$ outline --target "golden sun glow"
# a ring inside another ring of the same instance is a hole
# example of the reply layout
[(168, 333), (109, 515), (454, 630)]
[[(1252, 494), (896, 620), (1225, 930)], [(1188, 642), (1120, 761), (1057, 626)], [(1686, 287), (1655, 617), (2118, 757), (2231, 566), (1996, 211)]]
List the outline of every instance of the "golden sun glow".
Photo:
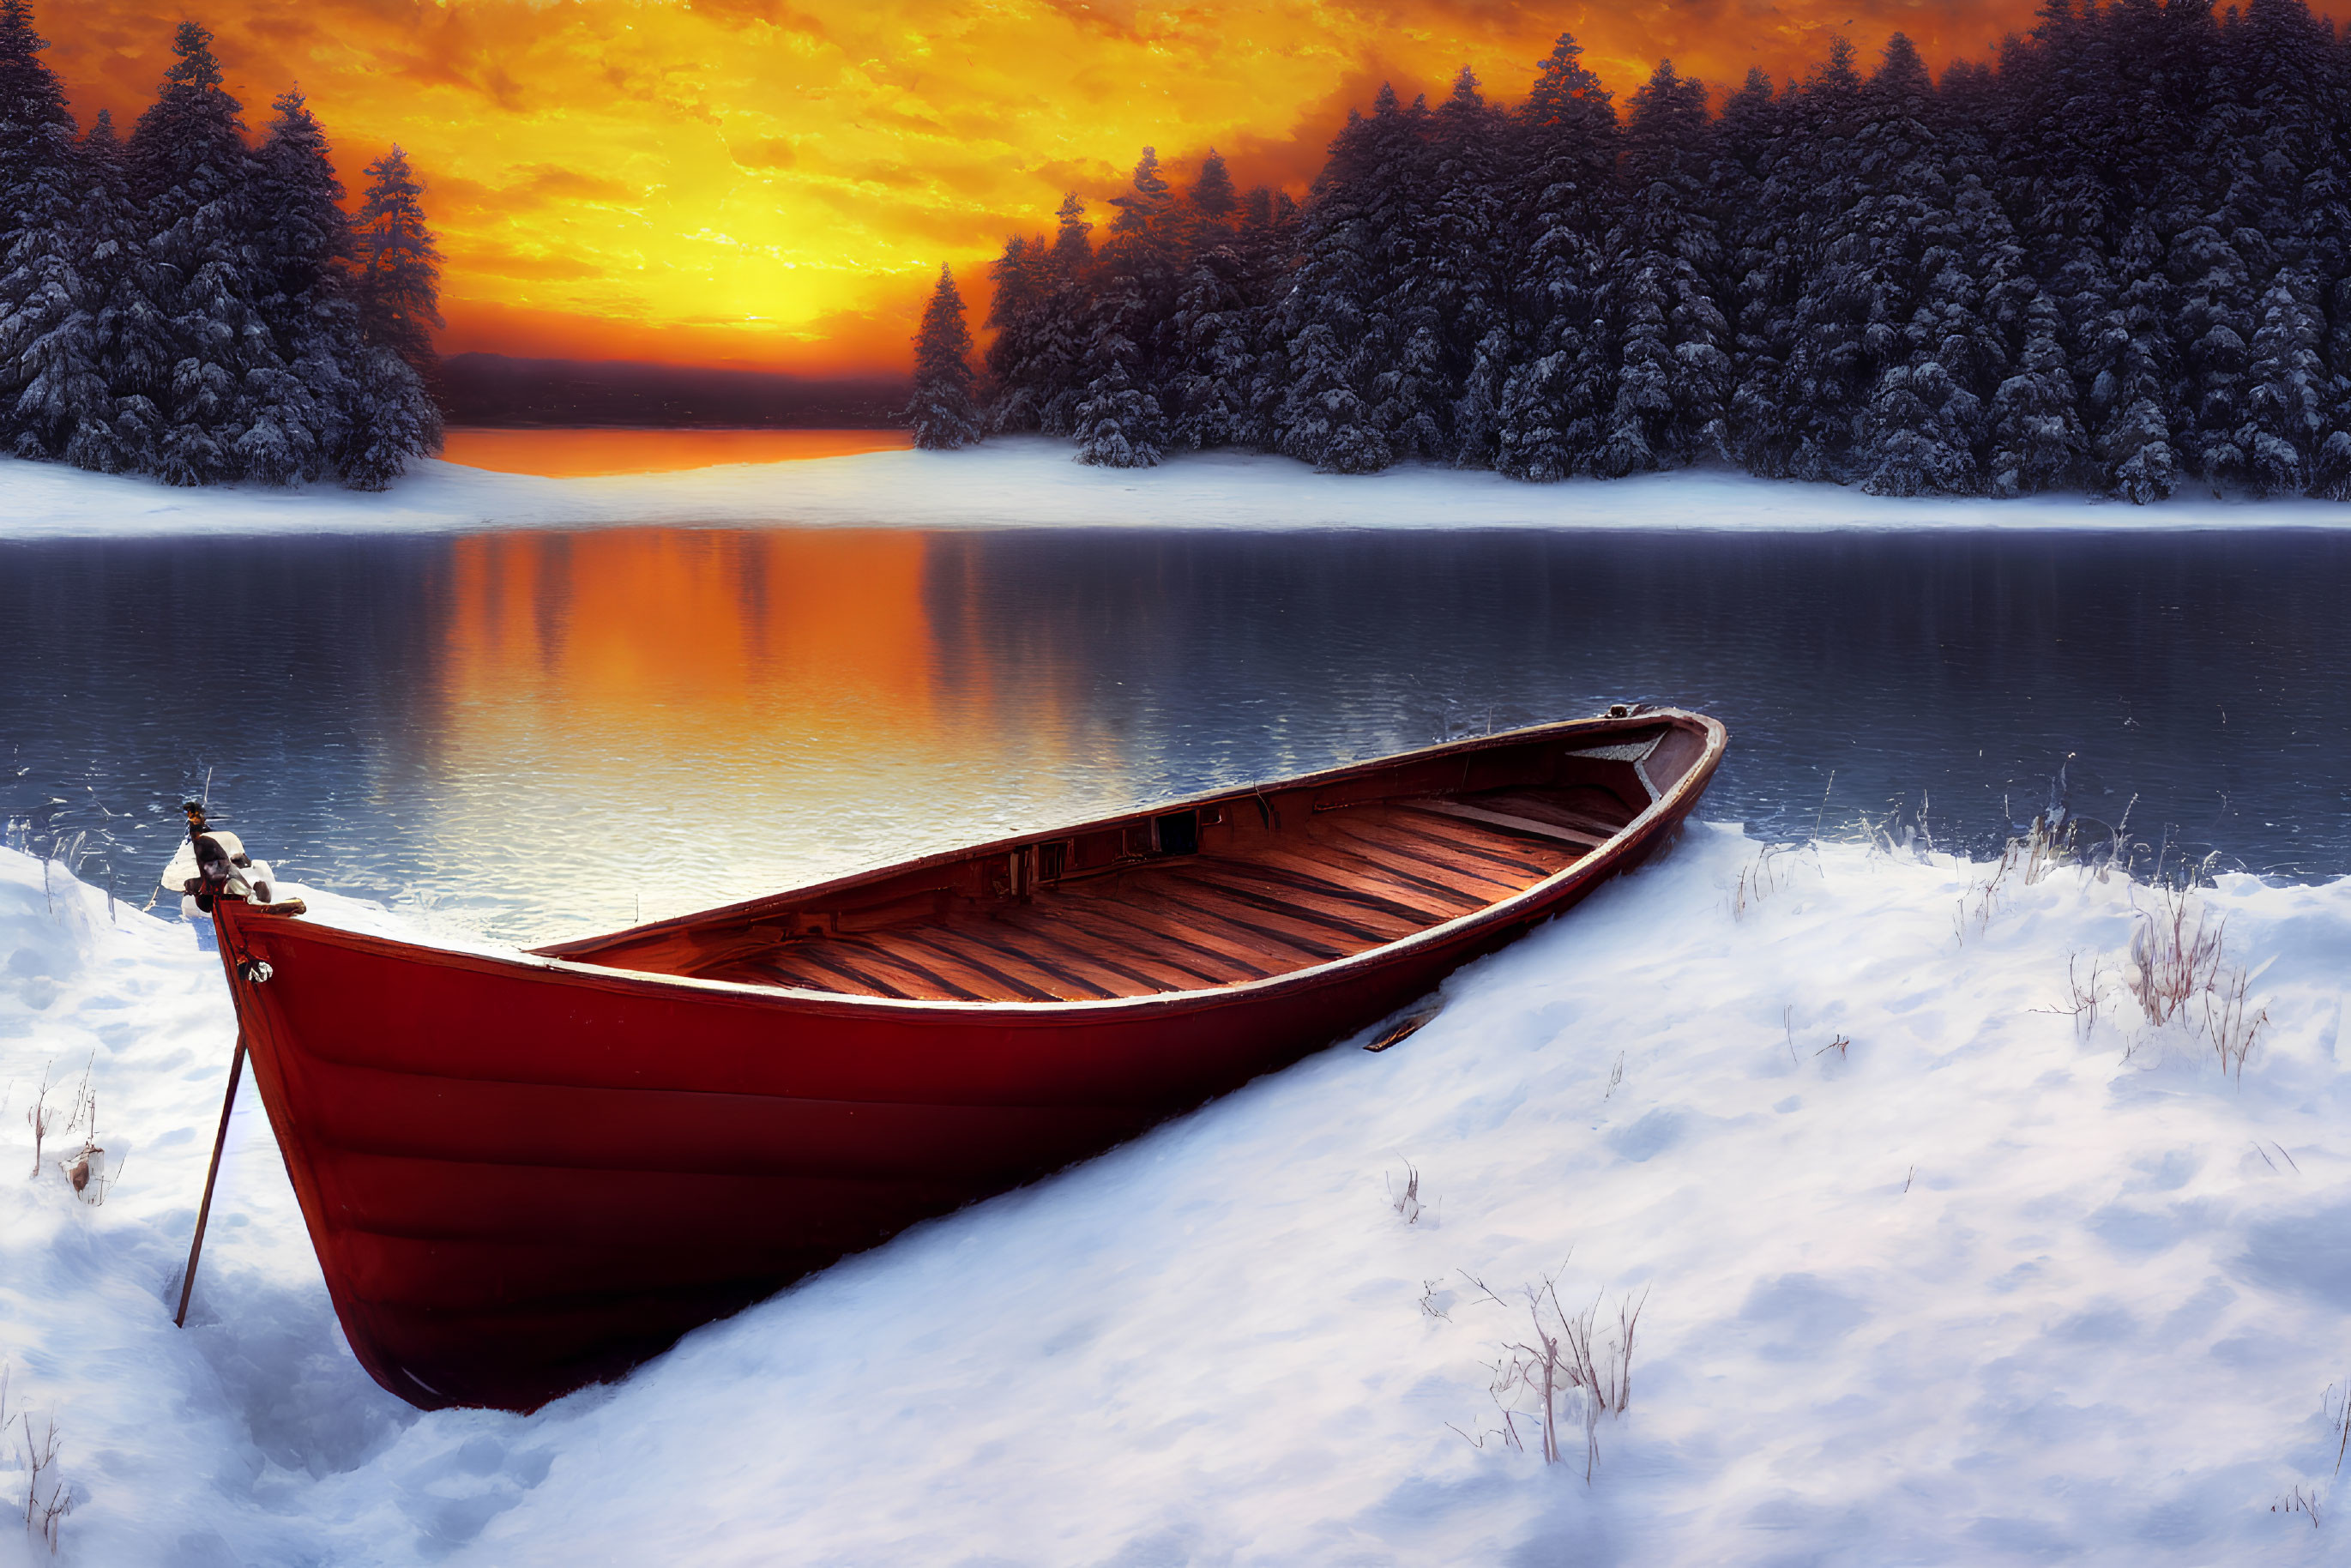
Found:
[(822, 372), (900, 368), (923, 292), (943, 259), (973, 282), (1009, 232), (1044, 229), (1063, 192), (1076, 190), (1100, 215), (1145, 143), (1181, 170), (1215, 145), (1245, 183), (1264, 179), (1301, 193), (1349, 107), (1365, 104), (1381, 79), (1435, 96), (1465, 63), (1503, 100), (1519, 96), (1558, 31), (1573, 31), (1612, 89), (1629, 93), (1662, 57), (1716, 85), (1735, 85), (1750, 66), (1798, 75), (1842, 32), (1868, 57), (1898, 26), (1933, 59), (1985, 52), (2003, 31), (2031, 25), (2028, 0), (1657, 0), (1610, 8), (1480, 0), (1293, 0), (1293, 4), (1148, 6), (1123, 0), (37, 0), (37, 19), (79, 113), (108, 108), (127, 129), (163, 74), (172, 25), (188, 14), (213, 28), (228, 84), (258, 130), (277, 92), (298, 84), (332, 136), (347, 183), (392, 141), (403, 145), (428, 183), (427, 202), (445, 254), (444, 350), (650, 359)]

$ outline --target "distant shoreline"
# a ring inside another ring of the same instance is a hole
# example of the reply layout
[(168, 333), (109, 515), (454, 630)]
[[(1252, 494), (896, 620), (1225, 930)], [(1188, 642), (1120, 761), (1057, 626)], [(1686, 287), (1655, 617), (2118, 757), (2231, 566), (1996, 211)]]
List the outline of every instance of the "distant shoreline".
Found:
[(492, 472), (436, 459), (421, 463), (382, 494), (238, 485), (180, 489), (148, 479), (90, 474), (63, 465), (0, 458), (0, 539), (235, 534), (374, 533), (642, 526), (971, 528), (1359, 529), (1536, 528), (1626, 531), (2141, 531), (2262, 528), (2351, 529), (2351, 506), (2328, 501), (2179, 497), (2146, 507), (2065, 493), (2018, 499), (1882, 497), (1825, 483), (1761, 479), (1721, 470), (1685, 470), (1619, 479), (1526, 484), (1489, 472), (1405, 464), (1368, 476), (1323, 474), (1286, 457), (1224, 451), (1185, 455), (1147, 471), (1085, 466), (1065, 440), (1021, 435), (949, 454), (900, 449), (796, 461), (741, 463), (677, 473), (561, 478)]

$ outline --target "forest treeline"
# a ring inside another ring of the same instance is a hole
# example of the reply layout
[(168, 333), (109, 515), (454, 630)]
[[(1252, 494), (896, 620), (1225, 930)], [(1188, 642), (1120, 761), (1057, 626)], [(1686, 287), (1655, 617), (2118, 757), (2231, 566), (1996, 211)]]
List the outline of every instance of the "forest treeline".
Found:
[(1275, 191), (1238, 192), (1215, 154), (1179, 193), (1147, 149), (1098, 246), (1074, 197), (1050, 236), (1015, 236), (998, 260), (977, 413), (988, 429), (1070, 435), (1089, 463), (1144, 466), (1170, 450), (1232, 446), (1276, 451), (1343, 473), (1416, 458), (1544, 480), (1727, 462), (1759, 475), (1858, 483), (1880, 494), (2011, 495), (2074, 487), (2151, 502), (2196, 479), (2221, 489), (2351, 497), (2351, 49), (2299, 0), (2259, 0), (2219, 16), (2201, 0), (2123, 0), (2089, 9), (2051, 0), (2031, 37), (2009, 40), (1993, 66), (1955, 63), (1936, 81), (1901, 35), (1865, 75), (1843, 40), (1803, 81), (1781, 90), (1757, 71), (1713, 113), (1705, 89), (1663, 63), (1622, 114), (1564, 37), (1515, 108), (1489, 103), (1467, 70), (1434, 109), (1385, 89), (1339, 134), (1302, 209)]
[(237, 100), (225, 91), (207, 31), (181, 23), (160, 94), (123, 140), (104, 111), (82, 132), (46, 61), (27, 0), (0, 0), (0, 451), (107, 472), (144, 473), (183, 486), (246, 479), (280, 485), (334, 474), (357, 489), (382, 489), (411, 457), (439, 450), (442, 423), (430, 391), (439, 261), (421, 205), (422, 189), (398, 149), (374, 163), (357, 215), (347, 213), (324, 133), (298, 91), (280, 96), (260, 146), (249, 145)]

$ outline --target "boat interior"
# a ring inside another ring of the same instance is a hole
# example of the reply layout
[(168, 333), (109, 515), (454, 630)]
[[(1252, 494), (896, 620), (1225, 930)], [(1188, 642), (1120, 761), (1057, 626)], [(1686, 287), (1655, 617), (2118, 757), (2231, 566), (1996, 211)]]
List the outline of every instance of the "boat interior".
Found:
[(1669, 789), (1703, 754), (1700, 734), (1669, 724), (1567, 733), (1435, 751), (952, 853), (724, 910), (539, 950), (550, 956), (638, 971), (886, 998), (998, 1002), (1082, 1001), (1207, 989), (1259, 980), (1366, 952), (1508, 899), (1593, 854)]

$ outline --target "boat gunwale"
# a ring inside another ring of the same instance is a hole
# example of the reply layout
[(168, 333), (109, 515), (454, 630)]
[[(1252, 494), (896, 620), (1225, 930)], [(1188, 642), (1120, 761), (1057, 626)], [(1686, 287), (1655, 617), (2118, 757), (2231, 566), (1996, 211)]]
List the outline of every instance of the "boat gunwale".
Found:
[[(1719, 721), (1687, 709), (1658, 707), (1619, 718), (1611, 716), (1523, 727), (1269, 782), (1283, 791), (1339, 782), (1397, 765), (1468, 754), (1540, 738), (1572, 738), (1579, 732), (1602, 735), (1655, 726), (1657, 720), (1694, 720), (1704, 737), (1704, 747), (1677, 779), (1607, 840), (1557, 872), (1502, 899), (1357, 953), (1235, 984), (1103, 998), (973, 1000), (894, 998), (639, 970), (564, 956), (561, 950), (633, 936), (670, 934), (730, 917), (754, 918), (782, 901), (799, 902), (937, 865), (954, 864), (1069, 834), (1238, 799), (1270, 786), (1224, 788), (1087, 822), (1042, 830), (859, 872), (824, 883), (592, 937), (505, 954), (435, 946), (302, 919), (300, 930), (347, 949), (488, 973), (521, 971), (635, 993), (685, 989), (756, 1003), (790, 1003), (791, 1010), (849, 1015), (896, 1014), (911, 1020), (945, 1014), (965, 1020), (1079, 1022), (1151, 1010), (1186, 1010), (1254, 1000), (1282, 988), (1308, 986), (1458, 936), (1482, 925), (1507, 923), (1520, 908), (1577, 880), (1606, 875), (1632, 841), (1655, 829), (1674, 803), (1705, 787), (1727, 747), (1728, 730)], [(265, 939), (269, 932), (272, 916), (247, 929)]]

